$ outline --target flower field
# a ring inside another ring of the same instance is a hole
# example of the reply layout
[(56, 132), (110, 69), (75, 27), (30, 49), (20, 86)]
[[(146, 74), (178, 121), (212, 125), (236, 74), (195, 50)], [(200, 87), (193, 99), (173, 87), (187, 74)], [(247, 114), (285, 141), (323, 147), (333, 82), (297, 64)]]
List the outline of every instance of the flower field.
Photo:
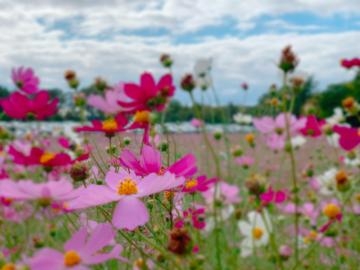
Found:
[[(211, 61), (202, 60), (195, 64), (194, 73), (176, 79), (171, 70), (175, 64), (170, 55), (165, 54), (159, 59), (164, 74), (158, 78), (147, 71), (139, 75), (139, 81), (109, 85), (99, 77), (95, 82), (96, 93), (86, 93), (79, 88), (80, 81), (75, 71), (67, 70), (63, 76), (72, 92), (72, 105), (80, 119), (73, 129), (54, 128), (46, 133), (39, 127), (61, 110), (60, 100), (43, 89), (36, 71), (28, 67), (13, 68), (11, 75), (15, 90), (0, 100), (1, 112), (12, 121), (31, 121), (37, 128), (20, 133), (4, 126), (0, 128), (0, 269), (5, 270), (164, 269), (235, 269), (359, 269), (360, 257), (359, 217), (360, 213), (359, 159), (360, 129), (360, 105), (356, 97), (348, 95), (330, 117), (320, 117), (315, 104), (305, 104), (296, 115), (293, 108), (304, 90), (304, 79), (294, 75), (300, 59), (288, 45), (281, 52), (276, 67), (282, 74), (282, 86), (270, 90), (266, 107), (261, 114), (249, 114), (241, 106), (231, 120), (227, 114), (221, 115), (223, 121), (215, 131), (208, 128), (204, 100), (198, 100), (197, 91), (213, 91), (216, 100), (218, 94), (214, 86), (211, 70)], [(189, 122), (194, 132), (173, 133), (166, 128), (166, 114), (176, 91), (183, 91), (190, 97), (194, 118)], [(360, 58), (342, 59), (340, 67), (360, 75)], [(228, 123), (236, 122), (243, 131), (230, 132)], [(97, 118), (88, 119), (90, 109), (99, 113)], [(252, 89), (244, 82), (240, 88), (246, 93)], [(357, 83), (354, 92), (360, 91)]]

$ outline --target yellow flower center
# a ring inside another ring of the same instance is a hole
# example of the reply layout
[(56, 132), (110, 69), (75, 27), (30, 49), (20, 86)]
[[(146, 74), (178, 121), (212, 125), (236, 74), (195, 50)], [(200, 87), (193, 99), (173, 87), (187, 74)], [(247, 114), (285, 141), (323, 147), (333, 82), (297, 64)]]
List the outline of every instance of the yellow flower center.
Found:
[(114, 119), (110, 118), (111, 119), (108, 119), (102, 122), (102, 129), (108, 132), (114, 131), (118, 129), (118, 125), (116, 121)]
[(45, 164), (51, 160), (55, 157), (55, 154), (50, 152), (46, 152), (42, 154), (40, 158), (40, 162), (41, 164)]
[(261, 239), (261, 237), (262, 237), (264, 233), (263, 229), (262, 229), (259, 227), (255, 227), (254, 229), (253, 227), (252, 234), (254, 239), (257, 240)]
[(81, 257), (80, 256), (77, 252), (73, 250), (70, 250), (66, 252), (64, 256), (64, 262), (65, 266), (71, 267), (72, 266), (78, 265), (81, 261)]
[(1, 270), (16, 270), (16, 266), (12, 263), (7, 263), (1, 267)]
[(137, 184), (136, 182), (129, 178), (126, 178), (120, 182), (118, 186), (118, 194), (121, 195), (129, 195), (136, 194), (138, 193), (138, 189)]
[(310, 231), (308, 235), (304, 237), (304, 243), (307, 244), (316, 240), (318, 235), (316, 231)]
[(249, 133), (245, 135), (245, 140), (250, 144), (254, 143), (255, 137), (256, 136), (252, 133)]
[(360, 128), (358, 128), (357, 133), (358, 136), (360, 136)]
[(337, 217), (341, 213), (341, 209), (337, 205), (333, 203), (328, 203), (323, 209), (323, 214), (329, 218), (329, 219), (333, 219)]
[(196, 187), (198, 183), (197, 179), (191, 179), (187, 181), (186, 180), (185, 187), (185, 188), (190, 189)]
[(355, 200), (360, 203), (360, 193), (356, 193), (358, 194), (355, 194)]
[(149, 123), (150, 121), (150, 112), (145, 110), (141, 111), (137, 111), (134, 116), (134, 122), (139, 123)]

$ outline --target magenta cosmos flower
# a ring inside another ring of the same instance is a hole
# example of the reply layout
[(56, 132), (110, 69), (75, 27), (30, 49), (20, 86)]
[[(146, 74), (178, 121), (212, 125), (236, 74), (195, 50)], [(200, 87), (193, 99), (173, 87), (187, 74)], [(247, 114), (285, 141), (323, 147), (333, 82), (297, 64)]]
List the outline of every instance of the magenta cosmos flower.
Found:
[(69, 204), (70, 209), (80, 209), (105, 204), (116, 201), (118, 202), (113, 214), (112, 222), (115, 227), (119, 229), (124, 229), (133, 230), (139, 226), (141, 226), (148, 222), (149, 218), (148, 210), (140, 198), (153, 194), (172, 189), (182, 185), (184, 182), (184, 178), (178, 178), (173, 174), (167, 172), (162, 175), (150, 174), (142, 178), (136, 175), (131, 171), (128, 172), (121, 168), (118, 173), (112, 169), (107, 173), (105, 179), (107, 185), (90, 185), (80, 193), (80, 196)]
[(333, 131), (338, 134), (340, 135), (339, 141), (339, 145), (346, 151), (350, 151), (357, 147), (360, 143), (360, 129), (358, 128), (349, 127), (337, 125), (333, 127)]
[(115, 234), (110, 224), (106, 223), (97, 225), (89, 236), (86, 227), (80, 228), (64, 245), (64, 250), (60, 251), (50, 248), (44, 248), (39, 251), (31, 258), (27, 260), (27, 263), (31, 269), (42, 270), (63, 270), (67, 269), (76, 270), (82, 270), (91, 269), (90, 266), (102, 263), (111, 259), (125, 260), (119, 255), (123, 249), (121, 245), (115, 245), (111, 251), (107, 252), (102, 251), (105, 247), (110, 245), (114, 238)]
[(36, 93), (39, 89), (38, 87), (40, 82), (39, 78), (35, 75), (33, 70), (31, 69), (33, 68), (27, 68), (21, 67), (16, 69), (12, 69), (12, 79), (14, 83), (19, 89), (28, 94), (32, 94)]
[(32, 147), (29, 152), (29, 154), (20, 152), (14, 147), (10, 145), (8, 153), (13, 157), (13, 162), (17, 164), (26, 166), (35, 165), (41, 165), (47, 167), (51, 167), (64, 166), (69, 165), (77, 161), (81, 161), (85, 160), (89, 157), (88, 153), (83, 154), (74, 160), (67, 154), (62, 152), (57, 153), (46, 151), (38, 147)]
[(50, 101), (50, 97), (47, 91), (41, 91), (36, 93), (33, 97), (29, 97), (19, 92), (14, 92), (7, 97), (0, 100), (0, 105), (8, 116), (15, 119), (24, 119), (28, 117), (33, 117), (38, 120), (42, 120), (53, 115), (57, 112), (58, 99), (56, 98)]
[(167, 168), (164, 168), (162, 163), (160, 151), (153, 147), (148, 145), (144, 145), (141, 152), (139, 160), (133, 152), (127, 149), (123, 150), (120, 156), (120, 161), (121, 165), (134, 171), (138, 176), (144, 176), (150, 173), (162, 174), (167, 171), (171, 172), (177, 176), (191, 177), (196, 173), (197, 169), (195, 156), (191, 154), (188, 154), (178, 160)]
[(115, 135), (115, 133), (124, 131), (125, 127), (128, 123), (128, 121), (126, 117), (121, 113), (120, 113), (113, 118), (110, 118), (103, 121), (98, 120), (94, 120), (91, 122), (91, 126), (86, 126), (76, 127), (75, 130), (77, 132), (101, 132), (105, 134), (106, 136), (111, 137)]
[(345, 69), (350, 69), (354, 67), (356, 67), (360, 68), (360, 58), (354, 58), (352, 59), (342, 59), (340, 63), (342, 67), (347, 68)]
[(267, 205), (271, 203), (273, 203), (277, 204), (282, 203), (287, 199), (288, 195), (287, 196), (287, 191), (283, 190), (278, 190), (276, 191), (271, 188), (273, 187), (269, 187), (269, 189), (265, 192), (260, 195), (261, 202), (265, 205)]
[(323, 120), (318, 120), (314, 115), (310, 115), (305, 118), (306, 120), (305, 126), (299, 131), (305, 136), (317, 137), (321, 135), (322, 133), (321, 127), (325, 124), (325, 121)]
[(118, 104), (124, 108), (124, 110), (134, 112), (140, 110), (153, 110), (162, 111), (167, 103), (170, 97), (174, 95), (175, 91), (175, 87), (173, 84), (173, 80), (171, 75), (167, 74), (161, 77), (158, 83), (156, 83), (152, 74), (146, 72), (141, 75), (140, 83), (139, 85), (132, 83), (124, 83), (124, 93), (128, 100), (119, 100)]

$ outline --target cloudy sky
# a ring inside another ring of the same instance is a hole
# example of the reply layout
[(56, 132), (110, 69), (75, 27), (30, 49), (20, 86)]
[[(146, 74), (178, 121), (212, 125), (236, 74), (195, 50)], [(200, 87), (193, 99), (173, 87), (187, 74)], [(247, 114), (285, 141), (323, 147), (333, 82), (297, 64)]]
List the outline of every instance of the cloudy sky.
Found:
[[(291, 44), (300, 58), (299, 73), (309, 75), (313, 75), (319, 84), (319, 90), (327, 84), (350, 79), (354, 74), (339, 67), (339, 59), (360, 56), (360, 0), (251, 0), (106, 0), (102, 1), (92, 0), (49, 0), (45, 1), (35, 0), (0, 0), (0, 77), (2, 85), (10, 85), (9, 75), (12, 67), (21, 65), (33, 67), (40, 76), (44, 88), (60, 87), (66, 89), (63, 79), (63, 71), (68, 68), (75, 69), (84, 85), (91, 83), (95, 76), (102, 76), (111, 83), (122, 81), (137, 81), (143, 71), (151, 71), (158, 77), (166, 71), (159, 64), (159, 55), (164, 52), (171, 54), (175, 61), (174, 74), (177, 83), (185, 72), (192, 71), (196, 59), (209, 57), (213, 59), (213, 76), (215, 85), (223, 102), (242, 102), (243, 97), (239, 85), (245, 80), (251, 86), (247, 102), (254, 104), (259, 96), (267, 91), (269, 84), (280, 82), (280, 74), (276, 67), (280, 51), (286, 45)], [(177, 99), (187, 102), (186, 96), (178, 90)]]

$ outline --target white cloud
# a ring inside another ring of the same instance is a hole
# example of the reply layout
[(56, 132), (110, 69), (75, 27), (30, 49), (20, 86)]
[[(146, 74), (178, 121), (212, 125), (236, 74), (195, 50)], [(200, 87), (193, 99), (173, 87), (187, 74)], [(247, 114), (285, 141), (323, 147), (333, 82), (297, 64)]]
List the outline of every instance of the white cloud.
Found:
[[(114, 83), (121, 80), (138, 80), (139, 74), (144, 70), (150, 70), (159, 76), (163, 71), (158, 62), (159, 53), (170, 52), (175, 60), (174, 72), (177, 83), (184, 72), (191, 71), (196, 58), (211, 57), (215, 60), (213, 73), (215, 84), (223, 100), (240, 101), (240, 82), (247, 81), (250, 85), (250, 100), (253, 104), (259, 95), (265, 92), (271, 83), (281, 81), (276, 66), (280, 51), (286, 44), (292, 44), (301, 59), (300, 69), (314, 75), (322, 85), (351, 78), (352, 74), (339, 67), (339, 59), (343, 57), (352, 57), (360, 39), (360, 31), (350, 31), (341, 33), (291, 34), (264, 34), (256, 36), (242, 37), (226, 36), (220, 39), (210, 36), (197, 39), (196, 43), (176, 44), (173, 38), (177, 35), (193, 32), (206, 26), (222, 23), (224, 18), (234, 18), (239, 29), (248, 30), (256, 25), (256, 18), (264, 14), (278, 14), (297, 11), (310, 11), (324, 16), (342, 12), (349, 14), (360, 11), (360, 1), (356, 0), (341, 1), (301, 0), (283, 2), (272, 0), (237, 1), (233, 0), (219, 1), (191, 0), (148, 1), (143, 5), (144, 1), (112, 1), (18, 1), (0, 0), (0, 29), (2, 40), (0, 47), (1, 64), (0, 77), (1, 81), (10, 84), (9, 76), (11, 67), (20, 65), (33, 66), (40, 75), (44, 86), (49, 87), (66, 87), (63, 77), (63, 71), (68, 68), (76, 69), (84, 84), (90, 83), (93, 77), (100, 75)], [(171, 32), (169, 36), (151, 37), (123, 33), (119, 30), (143, 29), (166, 28)], [(296, 32), (298, 26), (275, 19), (271, 24)], [(68, 29), (63, 27), (52, 28), (60, 23), (68, 23), (71, 33), (81, 34), (87, 38), (74, 35), (66, 40)], [(93, 38), (100, 33), (110, 33), (103, 39)], [(179, 92), (179, 98), (185, 97)]]

